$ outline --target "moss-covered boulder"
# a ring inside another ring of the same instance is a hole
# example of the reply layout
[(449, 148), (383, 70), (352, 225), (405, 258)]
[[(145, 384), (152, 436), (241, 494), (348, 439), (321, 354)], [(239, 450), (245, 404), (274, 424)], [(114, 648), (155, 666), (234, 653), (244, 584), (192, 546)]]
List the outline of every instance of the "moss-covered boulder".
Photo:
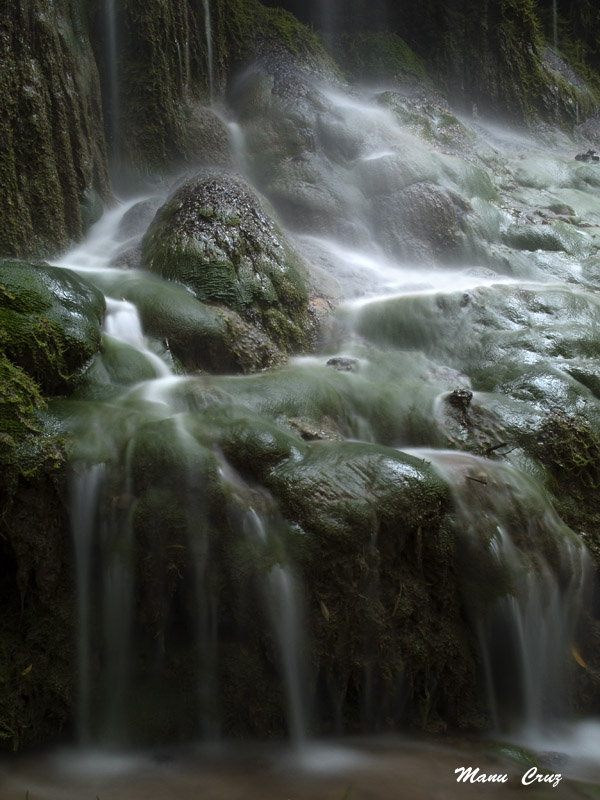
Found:
[(72, 718), (74, 671), (74, 611), (67, 503), (67, 448), (64, 436), (47, 415), (48, 396), (72, 392), (100, 345), (100, 323), (104, 309), (104, 297), (88, 283), (67, 270), (15, 261), (0, 261), (0, 555), (4, 566), (0, 582), (0, 598), (6, 613), (0, 637), (0, 739), (14, 749), (51, 740)]
[(201, 173), (178, 188), (159, 211), (143, 241), (143, 265), (151, 271), (189, 287), (197, 298), (204, 303), (226, 306), (265, 332), (279, 346), (288, 351), (298, 350), (307, 345), (307, 294), (302, 274), (302, 263), (258, 198), (241, 178), (225, 173)]
[(0, 580), (0, 597), (5, 613), (0, 639), (0, 739), (13, 749), (50, 741), (71, 720), (74, 691), (74, 611), (67, 503), (67, 450), (65, 438), (47, 415), (47, 400), (54, 394), (72, 393), (100, 345), (100, 324), (104, 310), (104, 298), (100, 292), (72, 272), (46, 265), (0, 260), (0, 557), (4, 566)]
[(201, 302), (184, 287), (172, 282), (166, 282), (152, 275), (132, 271), (117, 277), (112, 276), (102, 285), (110, 293), (136, 303), (145, 332), (156, 339), (161, 340), (180, 363), (188, 370), (204, 370), (215, 373), (228, 373), (249, 372), (275, 366), (285, 360), (285, 355), (259, 327), (252, 324), (230, 309)]
[(72, 389), (84, 369), (98, 349), (100, 341), (100, 324), (104, 311), (104, 298), (98, 290), (69, 270), (23, 262), (0, 260), (0, 350), (15, 363), (24, 369), (41, 387), (46, 394)]
[[(384, 726), (405, 721), (431, 729), (448, 723), (460, 726), (478, 724), (474, 653), (461, 619), (459, 585), (454, 566), (456, 541), (445, 517), (447, 491), (423, 460), (371, 445), (334, 442), (316, 442), (307, 447), (302, 458), (287, 459), (268, 473), (265, 483), (279, 500), (286, 516), (305, 531), (304, 541), (298, 543), (298, 559), (305, 576), (315, 652), (312, 659), (316, 669), (322, 724), (332, 724), (340, 710), (349, 729), (363, 725)], [(363, 699), (362, 710), (353, 701), (357, 692)]]

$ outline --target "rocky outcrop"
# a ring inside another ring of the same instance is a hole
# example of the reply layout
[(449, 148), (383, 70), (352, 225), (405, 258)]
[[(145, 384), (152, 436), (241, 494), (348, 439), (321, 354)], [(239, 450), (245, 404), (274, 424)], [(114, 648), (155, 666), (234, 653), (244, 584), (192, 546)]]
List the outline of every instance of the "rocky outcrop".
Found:
[(0, 123), (0, 206), (2, 213), (0, 232), (0, 254), (18, 256), (41, 256), (61, 250), (79, 238), (97, 213), (97, 196), (106, 199), (109, 194), (98, 74), (88, 36), (86, 9), (81, 2), (37, 0), (26, 7), (8, 2), (2, 3), (0, 17), (0, 87), (4, 110)]
[(202, 173), (186, 181), (175, 191), (160, 210), (144, 238), (143, 247), (143, 265), (150, 271), (187, 286), (201, 302), (225, 307), (235, 312), (269, 336), (277, 346), (288, 352), (306, 347), (307, 293), (302, 275), (303, 267), (300, 259), (287, 242), (281, 231), (265, 210), (259, 199), (241, 178), (225, 173)]
[(96, 289), (70, 271), (44, 265), (0, 260), (0, 556), (4, 565), (0, 582), (0, 598), (5, 612), (0, 659), (0, 737), (15, 748), (49, 740), (65, 725), (72, 715), (74, 671), (73, 652), (74, 632), (74, 611), (67, 503), (67, 458), (64, 437), (47, 415), (47, 402), (53, 395), (71, 393), (99, 348), (104, 299)]

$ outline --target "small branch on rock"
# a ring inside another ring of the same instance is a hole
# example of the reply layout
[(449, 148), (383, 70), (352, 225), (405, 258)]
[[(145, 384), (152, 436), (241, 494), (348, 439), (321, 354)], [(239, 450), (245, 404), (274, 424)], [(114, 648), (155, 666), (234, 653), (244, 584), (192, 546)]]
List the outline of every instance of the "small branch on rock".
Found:
[(467, 480), (470, 480), (481, 484), (487, 486), (487, 482), (486, 480), (470, 476), (465, 476)]

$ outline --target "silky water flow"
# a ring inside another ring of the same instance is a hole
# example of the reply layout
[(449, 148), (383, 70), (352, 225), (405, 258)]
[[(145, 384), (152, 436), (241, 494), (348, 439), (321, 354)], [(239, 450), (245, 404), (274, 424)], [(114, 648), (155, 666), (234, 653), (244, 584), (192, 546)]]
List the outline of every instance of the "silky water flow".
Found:
[[(578, 623), (588, 598), (588, 556), (579, 538), (561, 522), (535, 477), (523, 471), (527, 459), (495, 460), (443, 449), (445, 433), (435, 414), (448, 393), (447, 380), (469, 388), (470, 380), (456, 365), (455, 349), (463, 347), (468, 357), (477, 344), (469, 329), (431, 342), (415, 321), (461, 293), (526, 291), (558, 291), (576, 299), (579, 288), (564, 283), (571, 265), (563, 253), (538, 252), (529, 262), (520, 252), (501, 252), (513, 264), (504, 273), (479, 262), (492, 229), (509, 230), (510, 215), (496, 205), (483, 175), (458, 156), (441, 154), (372, 100), (322, 88), (334, 129), (343, 138), (361, 142), (351, 170), (337, 158), (321, 157), (331, 186), (344, 188), (342, 218), (334, 215), (330, 232), (305, 229), (294, 237), (295, 245), (314, 269), (314, 285), (336, 299), (340, 324), (326, 354), (295, 359), (286, 369), (308, 380), (329, 380), (325, 364), (332, 356), (358, 362), (360, 368), (334, 380), (343, 380), (347, 437), (369, 442), (381, 441), (377, 417), (366, 410), (363, 393), (380, 391), (382, 407), (399, 418), (395, 438), (400, 448), (432, 463), (452, 495), (460, 542), (464, 602), (479, 643), (490, 711), (498, 731), (539, 741), (550, 722), (559, 720), (565, 709), (568, 653), (577, 646)], [(116, 255), (127, 243), (119, 228), (122, 217), (139, 201), (132, 200), (106, 212), (83, 245), (67, 255), (59, 265), (78, 271), (108, 293), (103, 349), (120, 351), (143, 362), (147, 379), (128, 386), (116, 385), (100, 359), (93, 369), (106, 390), (88, 401), (80, 399), (74, 425), (80, 437), (73, 464), (71, 515), (75, 545), (78, 595), (78, 723), (81, 742), (128, 743), (138, 662), (134, 607), (136, 565), (131, 522), (138, 510), (134, 454), (150, 425), (167, 432), (186, 456), (176, 479), (187, 504), (185, 534), (178, 546), (192, 552), (192, 590), (183, 601), (194, 606), (193, 624), (176, 634), (194, 640), (190, 650), (191, 693), (197, 705), (196, 736), (216, 741), (222, 728), (219, 688), (219, 613), (211, 585), (215, 544), (208, 536), (202, 497), (206, 454), (194, 434), (194, 404), (237, 403), (260, 415), (267, 401), (243, 387), (254, 379), (184, 376), (174, 364), (167, 344), (145, 336), (134, 302), (110, 296), (110, 287), (119, 283), (121, 271), (113, 265)], [(285, 524), (269, 497), (264, 513), (248, 502), (244, 513), (237, 511), (239, 543), (251, 560), (245, 602), (256, 603), (273, 643), (283, 691), (288, 737), (296, 744), (307, 741), (311, 715), (303, 584), (286, 546)], [(379, 197), (389, 196), (405, 167), (452, 191), (471, 186), (471, 206), (478, 222), (462, 239), (463, 255), (442, 266), (417, 264), (404, 243), (403, 259), (396, 259), (398, 234), (393, 221), (376, 212)], [(491, 139), (503, 170), (540, 172), (535, 143), (498, 128), (472, 129), (469, 135)], [(153, 645), (145, 644), (148, 669), (155, 669), (157, 692), (163, 684), (169, 621), (164, 601), (168, 585), (146, 589), (156, 593), (152, 623), (156, 629)], [(442, 362), (429, 389), (408, 370), (401, 395), (391, 396), (386, 377), (399, 355), (418, 364), (430, 358)], [(408, 406), (431, 413), (431, 431), (412, 429), (401, 421)], [(236, 161), (259, 180), (251, 153), (239, 152)], [(223, 481), (233, 486), (240, 481), (219, 452)], [(241, 125), (232, 123), (238, 148), (246, 147)], [(554, 162), (565, 171), (572, 169), (559, 147)], [(600, 219), (599, 203), (589, 199), (590, 213)], [(133, 270), (130, 279), (157, 280)], [(174, 555), (172, 570), (188, 569)], [(157, 488), (171, 480), (168, 475), (157, 475)], [(241, 496), (247, 496), (250, 488), (242, 481)], [(365, 706), (366, 720), (376, 714)]]

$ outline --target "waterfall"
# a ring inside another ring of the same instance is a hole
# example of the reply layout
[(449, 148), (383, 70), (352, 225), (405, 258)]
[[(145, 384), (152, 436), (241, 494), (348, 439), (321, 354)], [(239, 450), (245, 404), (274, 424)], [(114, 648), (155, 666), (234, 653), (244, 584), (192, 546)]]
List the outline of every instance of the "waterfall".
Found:
[[(278, 653), (284, 680), (284, 687), (287, 703), (288, 731), (292, 743), (298, 747), (307, 739), (307, 710), (309, 705), (305, 683), (303, 654), (305, 650), (303, 617), (301, 610), (297, 581), (289, 565), (276, 563), (271, 568), (261, 589), (269, 620), (277, 643)], [(268, 552), (269, 538), (264, 522), (253, 507), (247, 513), (245, 529), (263, 551)]]
[(109, 85), (108, 90), (108, 95), (112, 160), (117, 171), (120, 167), (121, 159), (120, 102), (119, 79), (117, 22), (115, 6), (117, 0), (105, 0), (105, 11), (107, 42), (107, 53), (108, 67), (107, 72)]
[(77, 609), (78, 704), (77, 725), (80, 742), (86, 743), (90, 741), (92, 730), (91, 661), (94, 644), (91, 615), (93, 606), (92, 579), (93, 555), (96, 532), (96, 517), (98, 497), (104, 478), (105, 472), (103, 464), (97, 464), (87, 468), (81, 468), (72, 475), (71, 484), (71, 524), (73, 533), (76, 565)]
[[(464, 619), (467, 614), (493, 722), (497, 730), (537, 732), (566, 711), (569, 660), (588, 591), (588, 555), (575, 534), (560, 521), (545, 493), (549, 473), (535, 478), (505, 462), (457, 451), (417, 451), (435, 470), (402, 459), (404, 447), (454, 447), (495, 454), (490, 440), (507, 432), (528, 445), (549, 416), (548, 385), (579, 410), (594, 403), (592, 389), (574, 387), (590, 356), (577, 337), (589, 320), (579, 307), (594, 297), (565, 281), (572, 263), (556, 247), (561, 236), (582, 260), (588, 234), (551, 209), (552, 195), (532, 189), (530, 223), (516, 226), (503, 192), (540, 186), (549, 160), (565, 185), (575, 167), (564, 155), (524, 156), (521, 138), (493, 130), (495, 151), (477, 139), (479, 128), (431, 105), (411, 107), (390, 91), (371, 99), (316, 85), (297, 104), (273, 91), (269, 81), (254, 81), (247, 104), (231, 108), (234, 165), (257, 183), (296, 233), (289, 236), (313, 271), (315, 297), (328, 309), (341, 305), (323, 326), (323, 350), (274, 369), (229, 367), (221, 334), (235, 335), (234, 313), (199, 299), (193, 259), (181, 283), (163, 281), (149, 270), (115, 268), (120, 247), (139, 247), (139, 239), (128, 240), (119, 225), (133, 203), (107, 213), (83, 245), (61, 261), (101, 288), (107, 301), (100, 350), (88, 368), (89, 383), (71, 400), (82, 473), (73, 483), (71, 511), (78, 583), (79, 727), (82, 740), (127, 741), (136, 723), (145, 733), (144, 699), (164, 696), (169, 733), (212, 741), (234, 728), (240, 715), (248, 733), (285, 730), (294, 745), (305, 743), (312, 722), (310, 685), (323, 703), (323, 727), (340, 731), (403, 725), (406, 705), (425, 724), (461, 701), (464, 684), (452, 695), (458, 666), (476, 661)], [(567, 306), (575, 321), (568, 348), (551, 350), (549, 329)], [(291, 155), (268, 144), (286, 113), (300, 132)], [(210, 5), (203, 0), (211, 100), (215, 92)], [(260, 291), (258, 264), (245, 252), (243, 294)], [(448, 597), (448, 656), (431, 633)], [(184, 361), (187, 346), (216, 351), (215, 366)], [(488, 406), (469, 418), (469, 403), (477, 382), (488, 389)], [(253, 106), (274, 110), (277, 126), (251, 119)], [(516, 433), (514, 420), (527, 401), (537, 400)], [(495, 384), (497, 362), (506, 355), (505, 385)], [(503, 163), (499, 189), (485, 165)], [(178, 41), (179, 68), (183, 81), (189, 57)], [(207, 228), (214, 210), (197, 205)], [(476, 697), (474, 669), (463, 680)], [(556, 208), (580, 201), (573, 191)], [(210, 252), (210, 233), (195, 254)], [(318, 561), (334, 554), (330, 573)], [(446, 595), (435, 593), (439, 570)], [(260, 319), (254, 308), (243, 326)], [(547, 251), (536, 245), (553, 234)], [(179, 718), (194, 720), (181, 732)], [(182, 235), (193, 240), (193, 224)], [(230, 225), (243, 227), (233, 212)]]
[(103, 577), (101, 590), (102, 596), (104, 651), (106, 655), (103, 690), (104, 704), (104, 720), (100, 736), (109, 743), (127, 743), (129, 738), (128, 717), (130, 708), (129, 699), (133, 674), (133, 657), (134, 649), (133, 636), (134, 570), (135, 566), (132, 516), (136, 505), (132, 502), (131, 467), (131, 446), (127, 446), (125, 457), (125, 473), (120, 495), (112, 500), (112, 510), (105, 518), (100, 544), (102, 555)]
[[(193, 406), (176, 394), (190, 380), (173, 374), (168, 364), (150, 348), (135, 304), (108, 296), (102, 329), (105, 353), (110, 355), (109, 344), (137, 353), (150, 375), (125, 387), (112, 386), (109, 376), (103, 378), (112, 393), (108, 404), (89, 405), (90, 412), (78, 427), (78, 457), (93, 462), (73, 478), (71, 519), (76, 553), (78, 598), (78, 725), (81, 743), (126, 744), (130, 738), (133, 707), (130, 699), (136, 674), (140, 634), (135, 629), (139, 571), (135, 558), (134, 519), (145, 499), (136, 487), (133, 466), (147, 430), (159, 424), (179, 454), (178, 491), (184, 499), (185, 539), (173, 546), (189, 552), (192, 577), (190, 616), (197, 672), (198, 735), (213, 742), (220, 735), (218, 604), (213, 589), (214, 558), (208, 537), (202, 477), (198, 468), (207, 454), (188, 427), (188, 413)], [(240, 524), (240, 534), (249, 538), (257, 548), (258, 561), (278, 559), (265, 574), (257, 561), (255, 569), (256, 590), (262, 604), (265, 623), (273, 638), (280, 671), (290, 741), (297, 745), (306, 740), (308, 703), (303, 664), (305, 645), (298, 581), (284, 553), (283, 541), (252, 507)], [(119, 225), (132, 204), (128, 203), (107, 214), (90, 233), (89, 240), (62, 260), (59, 265), (79, 270), (101, 282), (116, 273), (109, 263), (122, 245)], [(154, 670), (156, 686), (161, 686), (166, 665), (166, 618), (157, 618)], [(246, 485), (224, 463), (224, 479)], [(158, 475), (152, 488), (162, 492), (161, 479), (170, 486), (170, 475)], [(160, 590), (154, 588), (156, 604), (165, 605)]]
[(207, 65), (209, 81), (209, 99), (212, 103), (215, 93), (214, 68), (213, 48), (210, 5), (210, 0), (202, 0), (203, 4), (204, 14), (205, 33), (207, 53)]
[(465, 453), (423, 450), (423, 457), (430, 459), (450, 486), (456, 506), (463, 550), (461, 565), (466, 605), (473, 616), (479, 639), (491, 711), (496, 730), (514, 732), (531, 737), (539, 736), (549, 723), (563, 717), (567, 706), (566, 665), (573, 647), (589, 584), (590, 565), (587, 551), (561, 521), (544, 495), (528, 477), (510, 466)]

